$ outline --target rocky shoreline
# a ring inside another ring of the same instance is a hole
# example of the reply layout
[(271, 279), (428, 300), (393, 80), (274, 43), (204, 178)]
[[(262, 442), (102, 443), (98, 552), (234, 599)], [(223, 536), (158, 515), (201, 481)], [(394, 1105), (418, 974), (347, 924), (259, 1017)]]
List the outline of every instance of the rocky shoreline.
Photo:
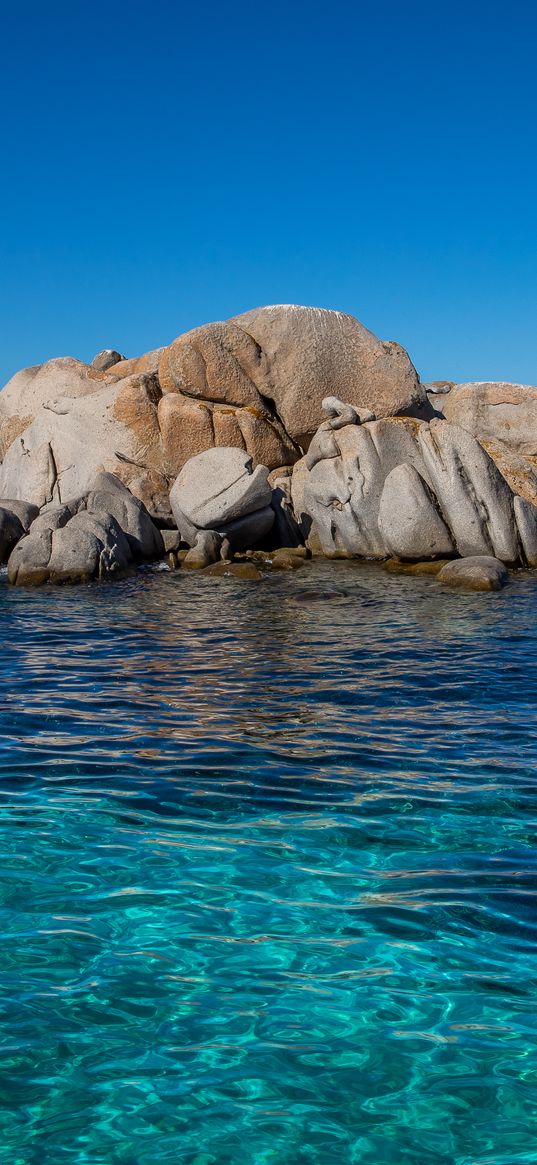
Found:
[(165, 347), (131, 360), (107, 348), (89, 364), (63, 357), (17, 373), (0, 393), (0, 557), (14, 586), (68, 583), (125, 576), (141, 562), (166, 558), (171, 569), (194, 569), (258, 580), (265, 569), (296, 570), (312, 555), (384, 560), (389, 570), (436, 573), (441, 584), (496, 591), (508, 581), (507, 567), (537, 567), (537, 387), (512, 384), (422, 384), (406, 352), (398, 344), (381, 342), (351, 316), (322, 309), (280, 304), (193, 330)]

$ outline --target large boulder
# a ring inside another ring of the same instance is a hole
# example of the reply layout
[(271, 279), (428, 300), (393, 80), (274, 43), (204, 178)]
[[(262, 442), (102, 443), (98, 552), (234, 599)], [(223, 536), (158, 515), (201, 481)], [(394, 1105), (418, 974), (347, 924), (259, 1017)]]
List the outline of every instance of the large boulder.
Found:
[(207, 440), (203, 426), (214, 425), (216, 445), (218, 425), (227, 426), (227, 444), (242, 445), (258, 462), (262, 444), (264, 461), (270, 469), (297, 459), (297, 445), (306, 449), (322, 418), (322, 398), (332, 393), (354, 405), (373, 409), (376, 416), (423, 412), (428, 400), (406, 352), (398, 344), (381, 342), (352, 316), (335, 311), (291, 305), (278, 305), (253, 310), (228, 321), (209, 324), (182, 335), (161, 352), (159, 378), (163, 394), (179, 395), (182, 405), (161, 404), (159, 411), (187, 409), (192, 424), (198, 408), (199, 441)]
[(412, 465), (404, 463), (395, 467), (386, 477), (379, 504), (378, 526), (386, 550), (396, 558), (422, 560), (429, 558), (448, 557), (454, 552), (453, 541), (449, 530), (439, 511), (436, 498), (424, 479)]
[(408, 413), (420, 415), (426, 404), (426, 395), (406, 351), (398, 343), (381, 341), (354, 317), (338, 311), (295, 305), (274, 305), (249, 311), (231, 320), (252, 339), (261, 351), (258, 360), (264, 371), (262, 394), (272, 400), (288, 434), (303, 447), (307, 447), (322, 418), (322, 401), (329, 393), (352, 405), (371, 409), (377, 417)]
[(270, 530), (274, 522), (274, 511), (271, 507), (272, 492), (268, 480), (268, 468), (261, 466), (253, 467), (252, 458), (242, 450), (234, 448), (215, 448), (191, 458), (182, 469), (170, 493), (170, 502), (176, 523), (184, 540), (194, 547), (199, 530), (215, 530), (229, 538), (235, 549), (252, 546)]
[(307, 544), (314, 552), (333, 557), (358, 557), (382, 559), (392, 554), (385, 542), (379, 526), (379, 510), (386, 479), (395, 467), (405, 464), (414, 468), (429, 485), (419, 444), (420, 422), (409, 418), (386, 418), (361, 425), (351, 425), (330, 434), (321, 431), (312, 441), (309, 452), (293, 469), (291, 492), (294, 513)]
[(144, 504), (130, 493), (129, 489), (113, 474), (103, 472), (96, 475), (90, 490), (80, 504), (88, 511), (96, 514), (107, 513), (113, 517), (127, 537), (133, 558), (137, 561), (156, 559), (164, 555), (164, 543), (160, 531), (153, 522)]
[(459, 425), (480, 440), (500, 440), (524, 454), (537, 455), (537, 386), (524, 385), (504, 382), (470, 382), (456, 385), (442, 403), (443, 414), (449, 422)]
[(513, 493), (490, 457), (477, 440), (460, 427), (443, 421), (435, 420), (420, 430), (419, 443), (425, 469), (443, 515), (452, 533), (459, 554), (464, 557), (473, 556), (492, 555), (506, 562), (515, 562), (519, 557), (518, 537), (513, 511)]

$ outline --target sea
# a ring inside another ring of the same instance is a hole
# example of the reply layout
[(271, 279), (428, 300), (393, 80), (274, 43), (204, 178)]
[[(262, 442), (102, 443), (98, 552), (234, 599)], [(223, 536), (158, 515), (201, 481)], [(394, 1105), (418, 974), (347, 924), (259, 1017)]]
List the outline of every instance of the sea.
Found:
[(8, 1165), (433, 1165), (529, 1165), (537, 1162), (537, 575), (521, 571), (497, 594), (443, 590), (435, 578), (389, 574), (373, 563), (314, 561), (295, 573), (269, 573), (259, 582), (149, 567), (122, 583), (18, 590), (0, 578), (0, 1160)]

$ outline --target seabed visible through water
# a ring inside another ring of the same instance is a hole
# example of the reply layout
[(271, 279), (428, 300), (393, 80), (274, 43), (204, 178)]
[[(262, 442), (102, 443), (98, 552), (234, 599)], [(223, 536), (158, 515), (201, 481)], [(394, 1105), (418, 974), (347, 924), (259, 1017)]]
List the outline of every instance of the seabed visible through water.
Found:
[(257, 584), (148, 569), (121, 584), (62, 589), (0, 590), (1, 876), (1, 1150), (8, 1165), (384, 1165), (522, 1165), (537, 1162), (537, 966), (535, 922), (537, 791), (537, 576), (521, 572), (497, 595), (443, 592), (435, 579), (387, 575), (379, 566), (322, 562)]

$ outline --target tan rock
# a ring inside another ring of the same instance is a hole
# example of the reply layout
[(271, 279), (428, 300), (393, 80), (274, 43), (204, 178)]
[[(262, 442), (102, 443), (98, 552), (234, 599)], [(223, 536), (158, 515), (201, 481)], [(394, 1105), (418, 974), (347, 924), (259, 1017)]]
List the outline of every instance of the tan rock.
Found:
[(537, 456), (537, 386), (524, 385), (504, 382), (471, 382), (456, 385), (442, 403), (445, 419), (465, 429), (480, 440), (500, 440), (523, 453)]
[(524, 456), (520, 451), (500, 440), (486, 440), (482, 439), (480, 443), (492, 459), (496, 466), (515, 494), (521, 496), (537, 507), (537, 457)]
[(430, 560), (422, 562), (404, 562), (397, 559), (388, 559), (383, 565), (385, 570), (391, 573), (401, 574), (422, 575), (437, 575), (448, 562), (449, 560), (444, 559)]
[(176, 477), (186, 462), (192, 457), (214, 446), (214, 432), (211, 409), (207, 404), (186, 398), (180, 395), (170, 393), (161, 398), (158, 408), (158, 422), (160, 427), (163, 469), (172, 478)]
[(148, 373), (153, 374), (157, 373), (160, 360), (164, 348), (160, 347), (136, 358), (124, 359), (114, 364), (113, 371), (115, 376), (123, 378), (127, 376), (144, 374)]
[(237, 410), (230, 408), (221, 408), (215, 407), (212, 412), (212, 419), (214, 430), (214, 442), (215, 446), (224, 447), (233, 447), (246, 450), (248, 445), (244, 439), (238, 419)]
[(101, 382), (96, 391), (75, 397), (61, 397), (46, 407), (39, 408), (34, 420), (10, 446), (0, 468), (0, 495), (30, 501), (40, 507), (51, 501), (61, 501), (84, 494), (98, 470), (104, 469), (123, 476), (132, 477), (134, 469), (140, 475), (157, 467), (161, 458), (154, 377), (148, 376)]
[(275, 409), (290, 437), (305, 448), (323, 418), (321, 403), (324, 397), (331, 393), (352, 406), (371, 408), (377, 417), (419, 411), (426, 406), (426, 395), (407, 353), (397, 343), (380, 341), (353, 317), (340, 312), (294, 305), (277, 305), (255, 309), (229, 321), (240, 327), (259, 345), (260, 351), (256, 369), (255, 382), (264, 397), (274, 402)]
[(230, 322), (219, 322), (197, 328), (177, 338), (162, 354), (159, 365), (159, 378), (163, 392), (178, 392), (188, 396), (238, 407), (252, 405), (263, 408), (263, 401), (256, 385), (265, 386), (266, 378), (263, 354), (253, 339), (241, 328)]

